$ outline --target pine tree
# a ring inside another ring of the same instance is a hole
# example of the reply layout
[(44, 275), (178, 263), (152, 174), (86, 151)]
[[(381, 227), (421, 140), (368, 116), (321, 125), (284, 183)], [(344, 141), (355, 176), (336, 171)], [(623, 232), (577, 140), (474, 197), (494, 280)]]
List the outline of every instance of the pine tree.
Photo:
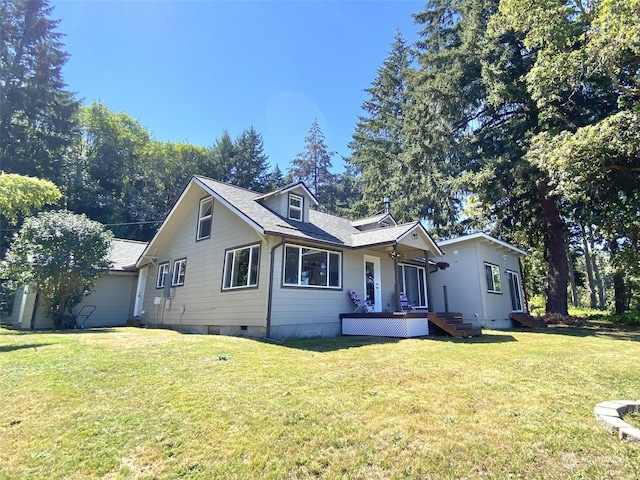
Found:
[[(349, 161), (361, 175), (362, 205), (358, 209), (372, 215), (381, 209), (383, 198), (388, 197), (395, 200), (403, 197), (399, 184), (399, 179), (404, 174), (400, 158), (404, 150), (403, 122), (407, 99), (407, 80), (411, 59), (411, 52), (401, 33), (397, 31), (388, 57), (378, 71), (377, 77), (366, 91), (370, 97), (361, 104), (366, 115), (360, 116), (353, 135), (353, 139), (349, 145), (352, 151)], [(399, 219), (403, 217), (402, 211), (398, 210)]]
[(69, 146), (75, 133), (76, 115), (79, 104), (65, 88), (61, 70), (67, 59), (61, 40), (62, 34), (56, 31), (59, 21), (50, 19), (53, 9), (46, 0), (0, 0), (0, 170), (48, 179), (60, 184), (61, 172), (60, 157), (65, 148)]
[(336, 153), (328, 150), (325, 141), (325, 137), (315, 119), (305, 140), (305, 148), (303, 152), (299, 153), (292, 162), (288, 174), (288, 178), (293, 181), (303, 181), (316, 197), (319, 203), (319, 208), (334, 213), (336, 205), (336, 178), (330, 171), (332, 166), (331, 159)]

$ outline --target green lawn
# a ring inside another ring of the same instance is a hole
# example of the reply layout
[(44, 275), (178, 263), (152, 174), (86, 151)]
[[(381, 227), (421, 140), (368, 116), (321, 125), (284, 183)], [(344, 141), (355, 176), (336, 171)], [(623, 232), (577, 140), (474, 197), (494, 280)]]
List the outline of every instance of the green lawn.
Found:
[(185, 335), (170, 331), (126, 328), (68, 333), (28, 333), (0, 328), (0, 478), (157, 478), (248, 479), (252, 478), (437, 479), (640, 479), (640, 444), (620, 442), (595, 421), (591, 410), (601, 400), (640, 398), (640, 332), (560, 328), (542, 331), (486, 331), (482, 338), (467, 340), (440, 338), (400, 340), (349, 337), (292, 341), (280, 345), (233, 337)]

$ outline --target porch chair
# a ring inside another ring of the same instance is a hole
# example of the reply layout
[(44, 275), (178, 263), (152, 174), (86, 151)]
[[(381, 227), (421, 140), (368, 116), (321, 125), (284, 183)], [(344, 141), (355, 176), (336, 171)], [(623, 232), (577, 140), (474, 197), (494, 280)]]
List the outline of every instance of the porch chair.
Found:
[(413, 306), (410, 304), (406, 295), (404, 292), (400, 292), (400, 303), (402, 311), (406, 311), (409, 312), (413, 310)]
[(354, 290), (349, 290), (349, 294), (351, 299), (356, 306), (354, 313), (362, 312), (367, 313), (373, 312), (374, 308), (368, 301), (362, 301)]

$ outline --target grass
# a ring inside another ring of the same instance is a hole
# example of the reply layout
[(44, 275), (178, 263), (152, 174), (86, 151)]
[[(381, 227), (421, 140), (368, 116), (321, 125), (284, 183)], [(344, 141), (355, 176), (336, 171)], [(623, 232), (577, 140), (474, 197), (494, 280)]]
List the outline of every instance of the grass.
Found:
[(124, 328), (75, 332), (32, 333), (0, 328), (0, 478), (135, 479), (167, 478), (280, 479), (328, 478), (361, 479), (635, 479), (640, 477), (640, 445), (620, 441), (596, 422), (591, 411), (598, 401), (640, 398), (637, 360), (640, 356), (640, 331), (556, 328), (543, 331), (487, 331), (479, 339), (457, 340), (441, 338), (399, 340), (350, 337), (302, 340), (276, 344), (234, 337), (183, 335), (171, 331)]

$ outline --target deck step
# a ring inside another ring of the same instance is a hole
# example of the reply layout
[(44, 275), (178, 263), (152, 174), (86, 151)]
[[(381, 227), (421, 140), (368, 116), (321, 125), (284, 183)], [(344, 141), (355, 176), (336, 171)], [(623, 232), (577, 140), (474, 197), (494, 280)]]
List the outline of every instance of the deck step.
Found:
[(474, 337), (481, 336), (483, 332), (479, 329), (472, 328), (472, 329), (465, 330), (461, 336), (464, 338)]
[(547, 328), (548, 327), (547, 323), (539, 319), (534, 317), (527, 313), (511, 313), (510, 316), (511, 320), (520, 325), (528, 328), (537, 329)]
[(464, 338), (482, 335), (482, 330), (475, 328), (471, 323), (463, 322), (462, 314), (458, 313), (447, 313), (445, 314), (432, 312), (428, 314), (429, 322), (450, 335), (460, 338)]

